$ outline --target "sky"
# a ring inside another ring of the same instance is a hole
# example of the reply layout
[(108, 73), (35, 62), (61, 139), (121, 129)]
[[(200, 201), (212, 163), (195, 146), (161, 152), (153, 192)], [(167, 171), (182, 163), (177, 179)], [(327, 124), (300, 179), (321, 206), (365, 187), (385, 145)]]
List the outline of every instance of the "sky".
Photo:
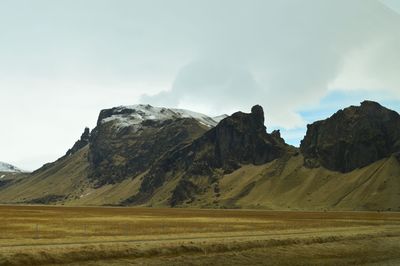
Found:
[(115, 106), (148, 103), (158, 106), (185, 108), (210, 115), (229, 114), (239, 110), (247, 112), (257, 103), (264, 107), (268, 132), (278, 128), (288, 143), (298, 145), (305, 133), (307, 123), (328, 117), (340, 108), (359, 104), (363, 99), (375, 100), (400, 113), (400, 0), (216, 0), (1, 0), (0, 8), (0, 160), (27, 170), (33, 170), (62, 156), (80, 136), (85, 126), (94, 127), (100, 110)]

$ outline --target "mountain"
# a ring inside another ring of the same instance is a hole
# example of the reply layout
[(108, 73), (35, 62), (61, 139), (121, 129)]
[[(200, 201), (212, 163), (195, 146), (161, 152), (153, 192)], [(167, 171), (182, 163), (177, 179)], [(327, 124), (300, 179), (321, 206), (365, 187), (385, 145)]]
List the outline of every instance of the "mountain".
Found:
[(22, 178), (26, 177), (29, 174), (10, 164), (2, 162), (0, 162), (0, 190), (7, 187), (15, 182), (16, 182)]
[(203, 134), (218, 123), (211, 118), (198, 113), (180, 109), (172, 109), (153, 107), (149, 105), (138, 105), (129, 107), (120, 107), (104, 110), (100, 113), (96, 128), (91, 132), (89, 154), (90, 170), (89, 177), (98, 188), (106, 184), (114, 184), (120, 182), (129, 177), (134, 177), (146, 171), (150, 167), (164, 154), (168, 151), (176, 147), (189, 143)]
[(238, 112), (224, 119), (215, 127), (211, 129), (187, 145), (173, 149), (160, 159), (144, 176), (138, 193), (126, 202), (140, 204), (152, 199), (157, 190), (167, 182), (173, 182), (177, 184), (171, 191), (171, 196), (168, 200), (168, 205), (175, 206), (186, 201), (193, 201), (195, 197), (207, 190), (211, 184), (217, 186), (219, 181), (225, 174), (231, 173), (240, 168), (242, 164), (248, 164), (261, 165), (283, 156), (292, 149), (280, 138), (267, 133), (264, 124), (264, 116), (263, 109), (259, 106), (254, 106), (250, 114)]
[(23, 172), (22, 170), (10, 164), (2, 162), (0, 162), (0, 172), (6, 173), (6, 172), (10, 173), (14, 173)]
[(56, 161), (46, 165), (26, 177), (14, 180), (5, 186), (0, 186), (0, 203), (64, 204), (69, 205), (112, 205), (170, 207), (250, 208), (297, 210), (400, 210), (400, 180), (399, 115), (375, 102), (365, 101), (359, 106), (351, 106), (339, 111), (329, 118), (310, 124), (299, 149), (286, 144), (279, 131), (267, 132), (263, 107), (255, 105), (249, 113), (237, 112), (232, 115), (213, 118), (186, 110), (154, 107), (149, 105), (139, 105), (101, 110), (96, 126), (92, 131), (85, 129), (81, 137), (65, 155)]
[[(175, 147), (192, 141), (217, 124), (215, 120), (205, 115), (182, 109), (159, 108), (148, 105), (125, 106), (102, 110), (99, 116), (96, 128), (91, 131), (86, 128), (80, 138), (66, 154), (55, 162), (46, 164), (39, 169), (33, 172), (30, 178), (26, 179), (5, 191), (0, 191), (0, 201), (9, 202), (44, 203), (53, 203), (77, 201), (91, 194), (92, 190), (99, 192), (111, 186), (118, 186), (125, 183), (145, 171), (167, 151)], [(98, 204), (115, 204), (109, 201), (109, 197), (103, 198), (101, 196)], [(128, 191), (127, 198), (132, 192)]]
[(306, 135), (301, 144), (300, 149), (305, 158), (305, 164), (310, 167), (317, 167), (320, 165), (330, 170), (344, 172), (349, 172), (355, 169), (364, 167), (370, 164), (400, 151), (400, 115), (394, 111), (388, 109), (375, 102), (369, 101), (363, 101), (360, 106), (352, 106), (339, 111), (329, 118), (325, 120), (316, 122), (308, 126)]

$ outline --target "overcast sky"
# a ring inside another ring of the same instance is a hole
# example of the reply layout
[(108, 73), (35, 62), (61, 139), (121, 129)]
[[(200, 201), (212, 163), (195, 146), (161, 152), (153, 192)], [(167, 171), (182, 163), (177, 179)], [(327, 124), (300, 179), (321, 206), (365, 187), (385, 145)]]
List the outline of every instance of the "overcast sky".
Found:
[(239, 0), (57, 0), (0, 0), (0, 120), (2, 127), (0, 133), (0, 159), (28, 170), (32, 170), (61, 156), (79, 137), (85, 126), (94, 127), (100, 110), (114, 106), (147, 103), (163, 106), (185, 108), (211, 115), (234, 112), (238, 110), (249, 111), (252, 105), (259, 104), (264, 106), (268, 131), (279, 127), (289, 143), (297, 144), (304, 134), (306, 123), (326, 117), (336, 110), (366, 98), (382, 102), (400, 112), (400, 0), (379, 1), (367, 0)]

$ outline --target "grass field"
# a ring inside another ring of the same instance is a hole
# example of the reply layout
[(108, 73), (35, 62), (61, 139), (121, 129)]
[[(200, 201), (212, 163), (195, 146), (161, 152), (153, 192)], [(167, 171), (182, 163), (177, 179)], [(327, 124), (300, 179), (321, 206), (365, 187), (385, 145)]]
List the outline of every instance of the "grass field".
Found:
[(366, 212), (289, 212), (246, 210), (157, 209), (153, 208), (61, 207), (26, 206), (0, 206), (0, 265), (52, 265), (56, 264), (75, 265), (198, 265), (206, 264), (223, 265), (321, 265), (400, 265), (400, 213)]

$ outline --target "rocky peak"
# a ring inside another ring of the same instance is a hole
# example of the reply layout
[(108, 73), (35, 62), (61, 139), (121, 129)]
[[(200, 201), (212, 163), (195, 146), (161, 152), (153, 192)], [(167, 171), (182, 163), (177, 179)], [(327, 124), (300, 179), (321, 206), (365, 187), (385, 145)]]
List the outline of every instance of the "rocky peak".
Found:
[(261, 124), (264, 124), (265, 121), (263, 108), (259, 105), (252, 106), (251, 113), (256, 121), (257, 121)]
[(80, 139), (82, 141), (88, 142), (90, 137), (90, 129), (87, 127), (85, 127), (84, 131), (81, 136)]
[(66, 156), (72, 155), (73, 154), (84, 147), (89, 144), (90, 134), (90, 129), (87, 127), (86, 127), (79, 140), (75, 142), (75, 143), (72, 148), (67, 151)]
[(205, 134), (205, 137), (215, 144), (215, 159), (222, 165), (230, 161), (234, 161), (237, 163), (244, 163), (263, 164), (279, 157), (284, 151), (281, 141), (274, 136), (266, 132), (266, 128), (264, 124), (264, 115), (263, 108), (259, 105), (255, 105), (249, 114), (241, 112), (234, 113), (233, 115), (221, 121), (216, 127)]
[(317, 167), (321, 165), (328, 169), (343, 172), (348, 172), (367, 165), (390, 155), (400, 150), (400, 115), (394, 111), (388, 109), (373, 101), (363, 101), (360, 106), (351, 106), (337, 112), (329, 118), (325, 120), (319, 121), (307, 126), (307, 132), (305, 137), (302, 141), (300, 147), (305, 159), (305, 165), (309, 167)]
[(364, 101), (360, 103), (360, 107), (363, 108), (367, 108), (376, 109), (374, 110), (383, 108), (382, 105), (381, 105), (377, 102), (368, 100), (364, 100)]

